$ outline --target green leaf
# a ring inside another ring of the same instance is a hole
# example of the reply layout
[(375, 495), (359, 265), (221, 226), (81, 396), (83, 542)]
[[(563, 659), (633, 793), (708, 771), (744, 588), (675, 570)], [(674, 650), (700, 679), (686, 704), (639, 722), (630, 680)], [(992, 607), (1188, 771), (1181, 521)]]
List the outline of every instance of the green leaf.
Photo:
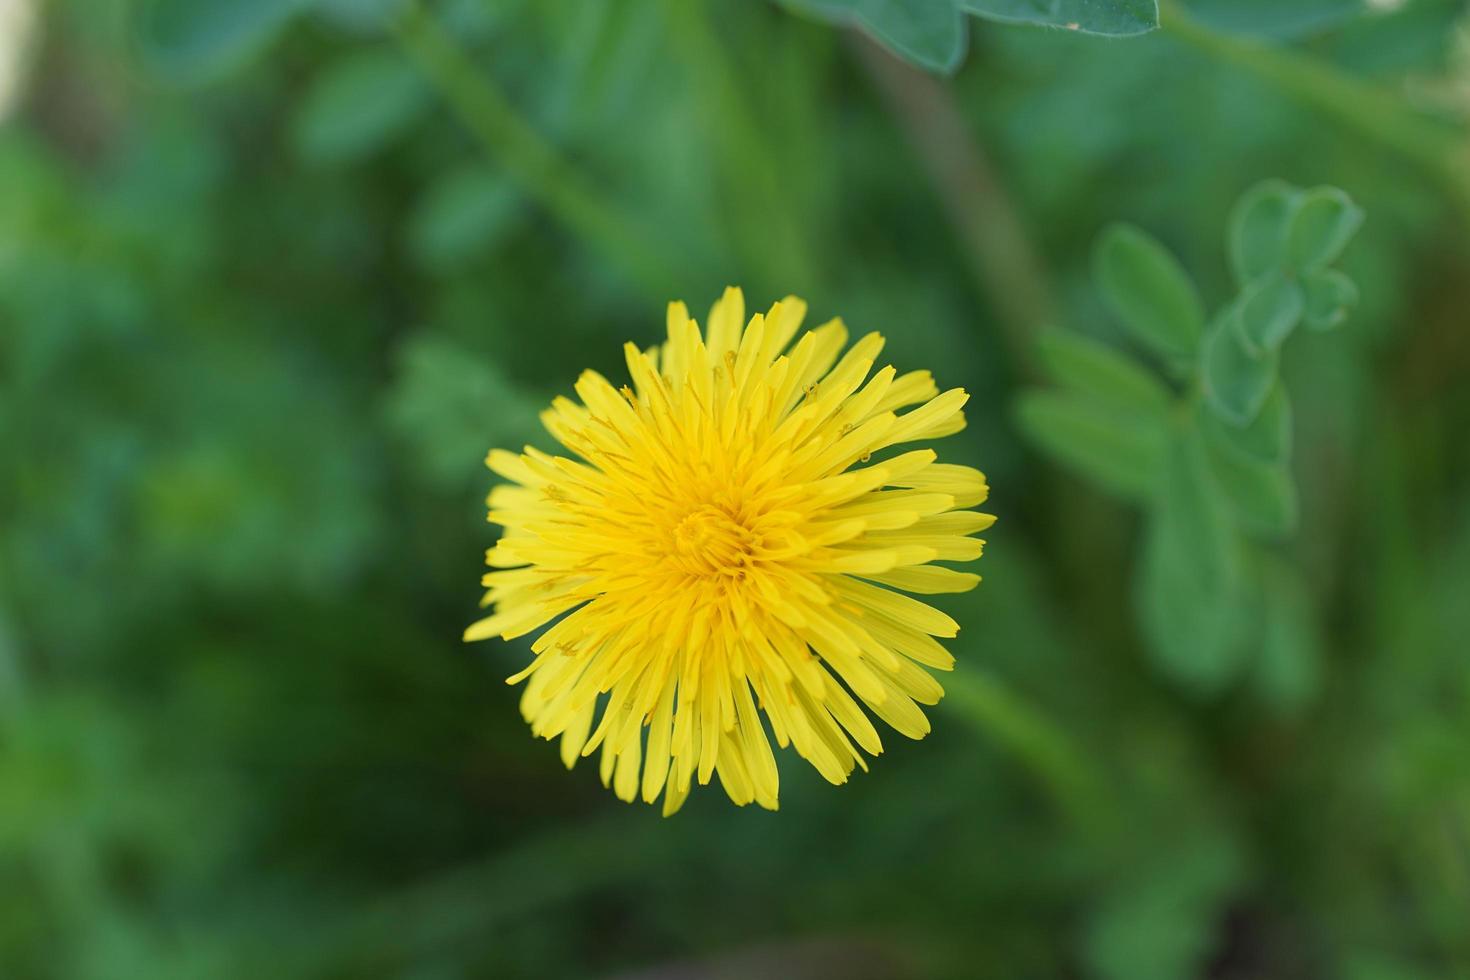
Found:
[(1214, 480), (1228, 501), (1235, 519), (1244, 530), (1269, 537), (1280, 537), (1295, 531), (1299, 518), (1298, 493), (1285, 460), (1269, 461), (1237, 452), (1228, 444), (1222, 444), (1209, 435), (1216, 430), (1206, 429), (1205, 433)]
[(898, 56), (928, 70), (948, 74), (962, 62), (967, 44), (966, 13), (992, 20), (1054, 27), (1087, 33), (1111, 36), (1138, 35), (1159, 27), (1157, 0), (777, 0), (786, 7), (833, 22), (858, 26)]
[(1141, 619), (1150, 654), (1159, 671), (1181, 685), (1202, 693), (1218, 692), (1238, 670), (1242, 649), (1239, 632), (1247, 618), (1237, 614), (1240, 603), (1237, 541), (1228, 516), (1228, 504), (1213, 482), (1196, 433), (1192, 428), (1176, 433), (1166, 450), (1161, 479), (1150, 517), (1137, 584)]
[(1087, 33), (1111, 36), (1125, 36), (1143, 34), (1160, 26), (1157, 0), (959, 0), (960, 9), (987, 19), (1067, 29)]
[(1290, 455), (1292, 440), (1292, 420), (1290, 404), (1283, 384), (1278, 380), (1271, 389), (1260, 411), (1252, 421), (1242, 428), (1222, 418), (1220, 414), (1207, 405), (1201, 403), (1196, 414), (1199, 424), (1207, 439), (1224, 450), (1267, 462), (1283, 461)]
[(1410, 954), (1366, 948), (1348, 950), (1342, 957), (1344, 964), (1343, 980), (1436, 980), (1437, 972), (1418, 961)]
[(831, 21), (856, 25), (900, 57), (929, 70), (947, 74), (953, 72), (962, 61), (967, 44), (966, 21), (953, 0), (780, 0), (787, 6)]
[(1292, 267), (1309, 273), (1321, 270), (1337, 259), (1363, 222), (1363, 211), (1340, 189), (1329, 187), (1318, 187), (1302, 193), (1292, 217), (1288, 239), (1288, 259)]
[(404, 131), (428, 105), (428, 92), (419, 73), (393, 50), (353, 53), (331, 64), (315, 78), (293, 122), (296, 148), (304, 160), (319, 164), (338, 164), (370, 154)]
[(446, 338), (426, 333), (411, 337), (398, 352), (399, 368), (386, 405), (387, 420), (417, 463), (415, 470), (426, 482), (447, 489), (461, 489), (484, 479), (483, 461), (488, 450), (495, 446), (516, 449), (541, 437), (538, 415), (542, 402), (519, 387), (494, 362)]
[(1323, 654), (1321, 637), (1314, 606), (1299, 572), (1292, 566), (1276, 558), (1263, 555), (1259, 566), (1263, 605), (1262, 642), (1255, 677), (1263, 702), (1281, 715), (1294, 715), (1313, 700), (1320, 689)]
[(1339, 271), (1331, 269), (1309, 274), (1303, 278), (1305, 298), (1305, 322), (1309, 328), (1319, 331), (1331, 330), (1340, 325), (1359, 300), (1359, 291), (1353, 280)]
[(157, 73), (178, 81), (199, 81), (237, 66), (265, 47), (305, 5), (308, 0), (146, 0), (139, 15), (138, 30), (141, 48), (145, 59)]
[(1299, 191), (1282, 181), (1273, 179), (1256, 184), (1238, 200), (1232, 212), (1228, 236), (1231, 262), (1238, 283), (1244, 286), (1270, 271), (1281, 268), (1286, 264), (1288, 234)]
[(860, 21), (876, 38), (899, 54), (929, 69), (945, 73), (953, 72), (962, 61), (967, 44), (967, 30), (963, 17), (950, 1), (944, 0), (859, 0)]
[(325, 20), (344, 29), (361, 33), (380, 32), (389, 27), (393, 19), (407, 6), (408, 0), (314, 0), (315, 9)]
[(1202, 331), (1203, 307), (1194, 284), (1174, 257), (1156, 240), (1136, 227), (1119, 224), (1106, 229), (1097, 245), (1094, 262), (1095, 274), (1104, 298), (1112, 311), (1135, 338), (1153, 350), (1173, 360), (1189, 360), (1195, 356)]
[(1038, 354), (1045, 370), (1059, 385), (1095, 399), (1102, 405), (1121, 411), (1161, 417), (1169, 410), (1173, 400), (1171, 393), (1152, 373), (1109, 345), (1072, 331), (1053, 329), (1043, 333), (1037, 341)]
[(1305, 307), (1302, 285), (1279, 272), (1272, 272), (1264, 275), (1250, 286), (1241, 297), (1239, 315), (1233, 320), (1248, 348), (1254, 353), (1278, 349), (1301, 320)]
[(1135, 415), (1119, 414), (1101, 410), (1093, 403), (1068, 394), (1034, 390), (1022, 394), (1017, 402), (1018, 422), (1022, 430), (1038, 447), (1081, 476), (1120, 496), (1136, 500), (1146, 497), (1156, 481), (1164, 432), (1159, 424)]
[(522, 199), (514, 185), (498, 172), (482, 166), (472, 166), (443, 175), (434, 183), (419, 204), (410, 222), (410, 244), (417, 259), (427, 267), (444, 270), (473, 255), (487, 251), (508, 230), (517, 214)]
[(1170, 840), (1167, 834), (1150, 839), (1149, 856), (1129, 864), (1100, 900), (1095, 916), (1089, 923), (1083, 946), (1090, 967), (1101, 980), (1188, 980), (1207, 974), (1206, 963), (1215, 945), (1223, 907), (1242, 876), (1241, 848), (1222, 830), (1192, 830), (1183, 840)]
[(1363, 0), (1223, 0), (1190, 0), (1188, 7), (1191, 16), (1201, 23), (1220, 30), (1277, 39), (1293, 39), (1313, 35), (1340, 25), (1368, 13), (1370, 4)]
[(1201, 372), (1206, 403), (1226, 420), (1240, 427), (1248, 426), (1259, 414), (1277, 378), (1278, 360), (1276, 352), (1268, 349), (1258, 356), (1250, 351), (1234, 321), (1239, 314), (1239, 307), (1226, 310), (1211, 328), (1203, 346)]

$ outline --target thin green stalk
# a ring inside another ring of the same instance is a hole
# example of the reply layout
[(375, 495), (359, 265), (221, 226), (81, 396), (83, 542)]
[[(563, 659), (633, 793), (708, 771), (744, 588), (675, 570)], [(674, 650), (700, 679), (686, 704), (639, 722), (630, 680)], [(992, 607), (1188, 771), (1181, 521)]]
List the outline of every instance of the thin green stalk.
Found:
[(523, 120), (489, 76), (480, 70), (431, 13), (418, 4), (410, 5), (397, 25), (396, 34), (402, 46), (488, 154), (518, 182), (524, 192), (539, 202), (568, 228), (626, 272), (642, 288), (657, 299), (677, 295), (678, 257), (659, 247), (637, 224), (607, 203), (607, 195), (589, 183), (562, 158), (554, 147)]
[(1033, 358), (1035, 332), (1055, 322), (1055, 308), (1047, 273), (1019, 212), (945, 83), (906, 64), (865, 36), (853, 31), (848, 38), (930, 178), (944, 213), (964, 247), (975, 282), (984, 299), (994, 310), (1014, 363), (1023, 373)]
[(975, 669), (961, 668), (945, 679), (946, 701), (987, 738), (994, 740), (1023, 762), (1027, 771), (1040, 782), (1048, 796), (1079, 828), (1096, 829), (1113, 813), (1113, 802), (1095, 768), (1091, 766), (1077, 745), (1052, 721), (994, 677)]
[(1470, 218), (1470, 133), (1447, 120), (1420, 113), (1390, 91), (1338, 71), (1333, 66), (1295, 50), (1247, 37), (1219, 32), (1191, 18), (1177, 0), (1161, 0), (1162, 23), (1169, 34), (1222, 61), (1230, 63), (1272, 84), (1281, 92), (1314, 109), (1362, 137), (1410, 158), (1446, 184), (1458, 204)]

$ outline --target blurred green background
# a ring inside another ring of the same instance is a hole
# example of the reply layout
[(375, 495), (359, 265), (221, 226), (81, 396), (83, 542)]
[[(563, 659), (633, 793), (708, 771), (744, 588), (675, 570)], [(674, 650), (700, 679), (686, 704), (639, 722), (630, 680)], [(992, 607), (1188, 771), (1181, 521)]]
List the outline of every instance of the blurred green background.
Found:
[[(970, 20), (968, 58), (951, 78), (903, 65), (859, 34), (759, 0), (445, 0), (405, 13), (368, 0), (0, 1), (0, 950), (0, 978), (515, 977), (1470, 978), (1470, 19), (1462, 2), (1197, 4), (1199, 21), (1124, 40)], [(566, 773), (552, 744), (532, 740), (502, 679), (525, 660), (525, 644), (460, 644), (479, 597), (487, 448), (538, 442), (537, 410), (589, 365), (619, 378), (622, 342), (655, 343), (672, 297), (702, 313), (726, 283), (742, 284), (754, 309), (792, 292), (859, 331), (882, 330), (895, 364), (971, 390), (970, 428), (940, 450), (987, 471), (997, 515), (978, 591), (945, 604), (964, 626), (932, 736), (916, 744), (890, 734), (871, 772), (835, 789), (786, 752), (779, 814), (737, 808), (709, 787), (673, 819), (615, 801), (588, 764)], [(1302, 527), (1272, 550), (1306, 584), (1309, 638), (1247, 649), (1228, 684), (1183, 686), (1146, 653), (1134, 609), (1139, 516), (1030, 448), (1015, 421), (1015, 394), (1036, 376), (1033, 336), (1053, 324), (1122, 344), (1090, 275), (1093, 240), (1114, 219), (1145, 226), (1182, 259), (1213, 309), (1232, 296), (1223, 235), (1236, 196), (1264, 177), (1343, 187), (1368, 215), (1343, 262), (1363, 297), (1343, 329), (1292, 341), (1280, 369), (1292, 393)]]

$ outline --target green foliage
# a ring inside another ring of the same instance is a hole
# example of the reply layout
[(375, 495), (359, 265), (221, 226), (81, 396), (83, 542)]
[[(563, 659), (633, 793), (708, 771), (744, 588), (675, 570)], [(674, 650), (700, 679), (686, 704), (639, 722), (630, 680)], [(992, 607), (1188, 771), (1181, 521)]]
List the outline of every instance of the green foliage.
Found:
[(1113, 225), (1100, 236), (1095, 255), (1095, 272), (1101, 292), (1114, 314), (1139, 343), (1173, 363), (1193, 359), (1203, 328), (1203, 308), (1195, 286), (1178, 262), (1162, 245), (1139, 229), (1124, 225)]
[(1162, 418), (1137, 417), (1131, 413), (1111, 411), (1088, 398), (1043, 391), (1028, 392), (1018, 400), (1017, 422), (1030, 438), (1080, 475), (1124, 497), (1140, 498), (1148, 495), (1159, 467), (1159, 457), (1163, 441)]
[(1275, 273), (1295, 277), (1319, 273), (1335, 261), (1362, 224), (1363, 213), (1342, 190), (1326, 186), (1300, 191), (1279, 180), (1268, 180), (1249, 190), (1233, 210), (1229, 235), (1232, 261), (1238, 282), (1244, 287), (1260, 282)]
[(407, 342), (399, 357), (399, 375), (387, 403), (388, 420), (420, 466), (428, 483), (460, 491), (479, 479), (487, 446), (521, 447), (540, 440), (536, 417), (540, 406), (493, 365), (460, 346), (441, 338), (422, 336)]
[(954, 0), (927, 2), (920, 0), (780, 0), (794, 10), (840, 24), (860, 27), (900, 57), (929, 70), (946, 73), (955, 71), (963, 59), (967, 43), (967, 33), (964, 15)]
[(1043, 26), (1108, 36), (1127, 36), (1145, 33), (1159, 26), (1157, 0), (937, 0), (777, 0), (788, 8), (837, 23), (860, 27), (895, 54), (932, 72), (951, 73), (961, 65), (967, 45), (967, 15), (1004, 22)]
[(372, 153), (403, 132), (422, 114), (430, 98), (421, 75), (396, 51), (389, 50), (354, 53), (328, 66), (314, 79), (301, 104), (294, 126), (297, 149), (304, 161), (316, 164), (345, 164)]
[(1076, 472), (1127, 499), (1145, 499), (1152, 492), (1166, 438), (1171, 393), (1148, 372), (1107, 345), (1065, 330), (1048, 330), (1038, 342), (1038, 355), (1063, 392), (1035, 391), (1024, 394), (1017, 403), (1017, 423), (1028, 436)]
[(1289, 399), (1284, 385), (1279, 380), (1272, 387), (1256, 417), (1246, 427), (1237, 427), (1201, 402), (1196, 409), (1198, 423), (1210, 443), (1226, 451), (1231, 451), (1268, 462), (1281, 462), (1289, 458), (1292, 441), (1292, 419)]
[[(1114, 226), (1105, 231), (1094, 252), (1094, 271), (1102, 297), (1133, 338), (1174, 366), (1196, 359), (1179, 402), (1139, 364), (1092, 341), (1053, 331), (1038, 342), (1038, 356), (1051, 380), (1069, 393), (1030, 391), (1019, 398), (1021, 428), (1037, 446), (1080, 475), (1147, 508), (1148, 522), (1138, 569), (1137, 599), (1142, 631), (1159, 671), (1195, 693), (1218, 694), (1241, 677), (1251, 644), (1260, 643), (1262, 667), (1256, 679), (1268, 701), (1279, 706), (1305, 704), (1315, 677), (1310, 606), (1291, 582), (1277, 590), (1264, 580), (1251, 538), (1277, 542), (1296, 531), (1300, 518), (1299, 494), (1291, 473), (1292, 415), (1279, 365), (1281, 348), (1304, 318), (1342, 315), (1353, 294), (1349, 279), (1325, 266), (1338, 258), (1363, 219), (1359, 208), (1337, 189), (1298, 190), (1280, 181), (1266, 181), (1245, 193), (1234, 209), (1227, 241), (1240, 292), (1210, 323), (1196, 357), (1203, 316), (1195, 285), (1163, 246), (1132, 226)], [(1264, 602), (1264, 618), (1257, 628), (1252, 603)], [(1309, 303), (1308, 296), (1329, 287), (1333, 295)]]
[(198, 80), (238, 65), (250, 56), (260, 52), (310, 0), (142, 0), (143, 10), (139, 20), (142, 44), (151, 64), (163, 74), (180, 81)]
[[(1279, 271), (1266, 274), (1251, 284), (1241, 297), (1235, 323), (1236, 331), (1246, 350), (1256, 356), (1277, 350), (1299, 323), (1305, 310), (1305, 299), (1302, 285)], [(1257, 405), (1250, 415), (1259, 410)]]
[(1200, 828), (1179, 841), (1166, 841), (1118, 881), (1101, 915), (1091, 922), (1086, 939), (1090, 961), (1099, 977), (1109, 980), (1134, 980), (1141, 977), (1165, 979), (1197, 976), (1197, 965), (1207, 958), (1215, 941), (1215, 920), (1221, 903), (1242, 875), (1242, 859), (1234, 842), (1217, 830)]
[(1307, 275), (1303, 281), (1305, 293), (1305, 321), (1308, 327), (1320, 331), (1330, 330), (1340, 325), (1346, 318), (1351, 308), (1357, 304), (1359, 296), (1356, 284), (1341, 272), (1331, 269)]
[(1291, 225), (1291, 216), (1297, 197), (1292, 188), (1281, 180), (1267, 180), (1258, 184), (1239, 198), (1233, 210), (1228, 233), (1231, 263), (1238, 283), (1243, 286), (1286, 264), (1287, 235)]
[(1212, 325), (1203, 352), (1203, 386), (1208, 404), (1230, 423), (1243, 428), (1253, 423), (1276, 384), (1278, 351), (1306, 316), (1319, 330), (1340, 322), (1356, 299), (1356, 287), (1343, 274), (1327, 268), (1341, 253), (1362, 223), (1362, 211), (1341, 191), (1333, 187), (1301, 191), (1275, 180), (1262, 183), (1247, 193), (1234, 209), (1229, 236), (1232, 262), (1243, 293)]
[(1240, 660), (1239, 630), (1240, 546), (1233, 532), (1227, 504), (1211, 476), (1202, 447), (1193, 431), (1173, 432), (1165, 463), (1161, 468), (1139, 567), (1138, 599), (1144, 636), (1160, 671), (1185, 686), (1201, 692), (1217, 692), (1231, 680)]
[(1280, 356), (1275, 348), (1256, 348), (1242, 326), (1241, 304), (1235, 304), (1223, 312), (1210, 327), (1202, 349), (1200, 370), (1203, 393), (1209, 407), (1232, 425), (1245, 428), (1260, 412), (1277, 382)]
[(1172, 400), (1171, 392), (1148, 371), (1109, 345), (1069, 331), (1049, 330), (1037, 340), (1037, 354), (1049, 375), (1061, 386), (1085, 396), (1104, 407), (1144, 417), (1161, 417), (1168, 409)]
[(381, 31), (391, 25), (395, 16), (399, 15), (412, 0), (315, 0), (314, 5), (316, 12), (329, 22), (347, 29), (366, 33)]
[(1316, 188), (1297, 195), (1287, 235), (1287, 269), (1302, 274), (1319, 273), (1337, 259), (1362, 224), (1363, 213), (1341, 190), (1334, 188)]
[(1370, 12), (1371, 4), (1364, 0), (1294, 0), (1285, 4), (1279, 0), (1188, 0), (1187, 7), (1192, 15), (1205, 23), (1226, 31), (1251, 33), (1266, 37), (1295, 38), (1322, 32), (1362, 17)]
[(1158, 0), (958, 0), (959, 8), (982, 18), (1025, 24), (1040, 25), (1107, 36), (1127, 36), (1145, 33), (1159, 27)]
[(442, 271), (451, 270), (487, 253), (512, 230), (517, 217), (522, 211), (522, 198), (502, 174), (482, 165), (471, 165), (439, 176), (427, 189), (418, 203), (409, 225), (409, 244), (416, 258), (427, 268)]
[(1284, 561), (1263, 554), (1260, 559), (1260, 581), (1263, 619), (1258, 664), (1255, 669), (1257, 688), (1263, 701), (1278, 714), (1293, 715), (1309, 704), (1321, 686), (1324, 659), (1319, 628), (1315, 618), (1313, 602), (1299, 571)]
[(1206, 435), (1212, 474), (1242, 530), (1268, 538), (1278, 538), (1295, 532), (1299, 518), (1299, 507), (1296, 488), (1286, 459), (1271, 461), (1246, 456), (1233, 451), (1234, 443), (1222, 444)]
[[(1188, 13), (1252, 37), (1191, 36), (1176, 17), (1158, 37), (1121, 41), (960, 21), (984, 49), (934, 95), (959, 115), (892, 108), (886, 81), (838, 34), (762, 1), (322, 0), (312, 3), (52, 0), (41, 4), (19, 98), (0, 128), (0, 969), (5, 980), (720, 976), (1436, 979), (1469, 975), (1470, 745), (1470, 511), (1464, 208), (1447, 189), (1461, 171), (1459, 0), (1420, 0), (1361, 19), (1331, 1), (1192, 0)], [(526, 644), (462, 647), (488, 545), (486, 449), (547, 441), (536, 414), (589, 366), (620, 383), (623, 342), (657, 343), (672, 295), (702, 310), (731, 281), (758, 307), (790, 292), (889, 341), (883, 359), (970, 391), (969, 429), (936, 445), (944, 459), (986, 469), (997, 515), (975, 593), (936, 597), (963, 626), (930, 734), (836, 788), (784, 755), (780, 814), (739, 812), (711, 792), (674, 821), (621, 805), (526, 730), (504, 677), (526, 661)], [(1152, 230), (1193, 274), (1172, 292), (1207, 296), (1194, 356), (1178, 357), (1138, 334), (1093, 276), (1097, 231), (1124, 217)], [(1205, 395), (1205, 330), (1272, 276), (1301, 286), (1301, 322), (1273, 348), (1271, 382), (1243, 425)], [(431, 11), (462, 58), (471, 106), (497, 94), (528, 155), (475, 131), (424, 62), (406, 57), (403, 14)], [(319, 116), (325, 156), (302, 152), (305, 108), (335, 72), (364, 59), (415, 64), (414, 110), (370, 86)], [(1219, 242), (1245, 174), (1351, 187), (1354, 201), (1271, 183), (1253, 196), (1275, 200)], [(1011, 270), (1036, 254), (1042, 302), (1024, 324), (1007, 318)], [(1043, 2), (985, 6), (1056, 21), (1109, 8)], [(623, 230), (656, 246), (645, 280), (626, 273)], [(1450, 136), (1444, 169), (1413, 170), (1429, 131)], [(1302, 267), (1332, 253), (1360, 205), (1372, 222), (1320, 271)], [(1034, 351), (1013, 341), (1036, 322), (1088, 327), (1039, 333)], [(1304, 96), (1302, 76), (1340, 101)]]

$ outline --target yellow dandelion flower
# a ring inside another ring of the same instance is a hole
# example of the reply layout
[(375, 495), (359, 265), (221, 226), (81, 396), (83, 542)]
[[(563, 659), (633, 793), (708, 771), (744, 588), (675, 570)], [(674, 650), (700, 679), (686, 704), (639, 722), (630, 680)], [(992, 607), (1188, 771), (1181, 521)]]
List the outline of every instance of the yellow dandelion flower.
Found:
[(906, 594), (962, 593), (978, 584), (980, 577), (932, 563), (976, 560), (993, 517), (967, 509), (987, 498), (986, 478), (973, 468), (937, 462), (933, 450), (885, 451), (963, 429), (964, 390), (939, 391), (928, 372), (871, 371), (884, 340), (869, 333), (843, 354), (848, 332), (838, 319), (807, 332), (787, 351), (804, 318), (807, 304), (791, 296), (745, 324), (743, 295), (730, 288), (711, 310), (705, 337), (680, 302), (668, 307), (666, 344), (647, 351), (624, 347), (632, 386), (616, 387), (594, 371), (584, 372), (574, 386), (581, 403), (558, 397), (542, 417), (549, 432), (581, 459), (493, 450), (486, 465), (510, 482), (489, 493), (489, 520), (505, 530), (487, 556), (484, 605), (494, 612), (467, 629), (465, 640), (518, 637), (552, 624), (531, 644), (535, 659), (508, 682), (527, 681), (520, 706), (535, 735), (559, 739), (565, 765), (601, 749), (601, 778), (623, 800), (663, 798), (666, 816), (680, 808), (696, 778), (704, 785), (716, 774), (733, 802), (776, 808), (779, 775), (765, 727), (836, 785), (883, 747), (863, 706), (905, 736), (921, 739), (930, 729), (920, 705), (938, 703), (943, 689), (925, 669), (950, 670), (954, 659), (934, 637), (954, 637), (960, 627), (949, 616)]

